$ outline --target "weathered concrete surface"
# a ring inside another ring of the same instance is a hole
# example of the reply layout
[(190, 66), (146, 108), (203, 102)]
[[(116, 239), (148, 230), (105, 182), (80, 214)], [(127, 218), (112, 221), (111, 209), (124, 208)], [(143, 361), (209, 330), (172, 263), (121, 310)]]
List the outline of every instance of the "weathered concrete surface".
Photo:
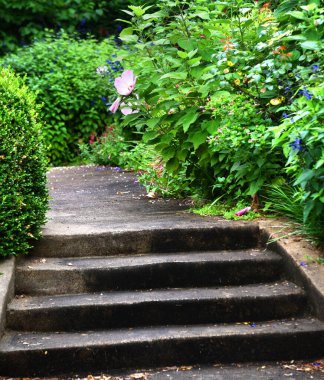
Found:
[[(176, 200), (147, 199), (144, 189), (136, 183), (134, 174), (119, 172), (108, 168), (92, 167), (80, 167), (76, 168), (54, 168), (49, 174), (49, 185), (52, 198), (51, 203), (51, 210), (48, 214), (49, 219), (44, 229), (44, 240), (55, 237), (59, 240), (69, 239), (77, 234), (86, 240), (88, 236), (112, 233), (131, 232), (143, 228), (147, 231), (153, 231), (162, 228), (166, 230), (179, 227), (179, 231), (187, 228), (198, 229), (202, 227), (211, 229), (216, 225), (225, 228), (232, 226), (251, 226), (251, 223), (227, 221), (220, 218), (204, 218), (186, 213), (186, 209), (189, 205)], [(293, 263), (292, 277), (298, 277), (300, 272), (304, 273), (302, 283), (314, 296), (318, 316), (323, 317), (323, 303), (324, 285), (323, 266), (308, 262), (308, 266), (300, 265), (305, 259), (306, 255), (315, 259), (318, 254), (315, 249), (304, 242), (286, 238), (281, 240), (277, 248), (286, 260), (287, 264)], [(179, 373), (170, 371), (167, 376), (156, 374), (156, 380), (168, 378), (173, 379), (229, 379), (233, 378), (278, 379), (282, 376), (288, 376), (293, 379), (307, 379), (306, 374), (289, 371), (284, 373), (278, 368), (266, 373), (254, 368), (250, 373), (248, 369), (242, 371), (229, 368), (230, 372), (224, 371), (219, 372), (206, 370), (201, 377), (197, 368), (187, 374), (184, 370), (184, 376), (177, 377)], [(258, 222), (254, 225), (260, 225), (265, 237), (276, 231), (276, 222)], [(7, 293), (1, 289), (0, 295), (5, 300), (11, 293), (11, 281), (7, 282)], [(10, 266), (0, 271), (8, 274), (13, 273)], [(300, 350), (302, 357), (307, 349), (303, 344)], [(45, 356), (38, 356), (35, 351), (36, 359), (43, 360)], [(317, 329), (313, 336), (320, 339)], [(280, 350), (281, 346), (276, 340), (276, 345)], [(80, 356), (80, 363), (85, 359)], [(320, 378), (314, 374), (314, 379)]]
[(124, 368), (126, 363), (131, 368), (137, 367), (179, 365), (186, 363), (203, 363), (277, 360), (316, 359), (320, 355), (324, 355), (324, 323), (314, 319), (301, 319), (270, 321), (257, 323), (254, 327), (243, 324), (171, 326), (95, 331), (68, 333), (40, 333), (7, 331), (0, 343), (0, 367), (4, 375), (19, 376), (47, 376), (51, 374), (56, 375), (58, 367), (65, 375), (77, 373), (81, 368), (83, 372), (100, 371), (104, 372), (111, 368)]
[(107, 291), (111, 290), (148, 289), (171, 287), (190, 287), (194, 284), (201, 287), (250, 284), (254, 283), (280, 280), (282, 274), (283, 260), (280, 255), (267, 250), (253, 249), (249, 250), (196, 252), (188, 252), (124, 255), (100, 257), (66, 258), (40, 258), (32, 256), (19, 261), (16, 273), (16, 294), (39, 295), (65, 294)]
[[(98, 234), (107, 232), (118, 231), (146, 230), (159, 228), (201, 226), (209, 227), (211, 221), (215, 222), (215, 218), (203, 218), (185, 212), (189, 205), (182, 201), (171, 199), (151, 199), (147, 197), (145, 189), (138, 184), (136, 174), (117, 170), (109, 167), (81, 166), (79, 167), (64, 167), (51, 169), (48, 175), (51, 200), (50, 204), (51, 208), (48, 214), (48, 221), (44, 230), (44, 236), (88, 234), (94, 233)], [(230, 222), (217, 218), (226, 225)]]
[[(226, 365), (216, 364), (208, 366), (191, 366), (169, 367), (152, 370), (148, 369), (136, 370), (130, 370), (126, 372), (110, 372), (102, 376), (90, 376), (91, 380), (130, 380), (134, 379), (145, 380), (239, 380), (281, 380), (285, 379), (296, 380), (319, 380), (323, 379), (324, 373), (324, 360), (309, 362), (297, 362), (299, 361), (271, 363), (266, 362), (262, 363), (250, 363)], [(78, 380), (89, 380), (88, 377)]]
[(262, 220), (258, 222), (260, 226), (260, 231), (264, 241), (274, 240), (269, 246), (284, 257), (284, 269), (294, 281), (305, 288), (310, 298), (314, 308), (314, 313), (322, 320), (324, 320), (324, 265), (316, 262), (317, 257), (324, 256), (324, 252), (317, 249), (299, 236), (288, 236), (288, 233), (291, 232), (291, 226), (287, 225), (287, 221), (269, 220)]
[[(89, 166), (54, 168), (48, 174), (51, 199), (51, 209), (48, 215), (48, 221), (44, 230), (44, 238), (41, 244), (45, 250), (50, 250), (49, 244), (56, 239), (60, 239), (65, 247), (64, 239), (71, 240), (71, 236), (82, 235), (84, 239), (82, 245), (87, 246), (87, 235), (98, 234), (98, 252), (101, 250), (99, 234), (129, 232), (141, 229), (147, 231), (151, 230), (175, 228), (183, 229), (188, 228), (212, 228), (216, 225), (225, 229), (234, 225), (239, 230), (240, 226), (252, 225), (248, 223), (228, 221), (218, 217), (202, 217), (185, 212), (191, 206), (180, 200), (151, 199), (147, 198), (145, 189), (138, 184), (135, 173), (119, 171), (113, 168)], [(290, 267), (291, 277), (296, 281), (300, 280), (301, 285), (305, 286), (311, 297), (317, 316), (324, 320), (324, 266), (315, 263), (316, 257), (324, 253), (318, 251), (306, 241), (299, 238), (286, 236), (278, 241), (274, 246), (286, 259), (286, 267)], [(263, 220), (254, 222), (260, 227), (265, 240), (285, 235), (287, 229), (285, 222), (274, 220)], [(143, 237), (142, 242), (136, 242), (136, 249), (140, 243), (149, 247), (150, 237), (147, 232)], [(306, 257), (310, 258), (306, 264)], [(111, 239), (114, 243), (114, 234)]]
[(15, 258), (11, 257), (12, 258), (4, 258), (0, 259), (0, 338), (2, 335), (4, 330), (6, 318), (6, 313), (7, 303), (13, 298), (14, 294), (14, 276), (15, 262)]
[(132, 291), (116, 291), (86, 294), (28, 297), (16, 298), (9, 304), (8, 309), (7, 327), (13, 330), (36, 331), (80, 331), (145, 326), (197, 324), (270, 320), (295, 317), (304, 314), (307, 300), (303, 291), (295, 284), (285, 281), (276, 283), (214, 288), (187, 288)]

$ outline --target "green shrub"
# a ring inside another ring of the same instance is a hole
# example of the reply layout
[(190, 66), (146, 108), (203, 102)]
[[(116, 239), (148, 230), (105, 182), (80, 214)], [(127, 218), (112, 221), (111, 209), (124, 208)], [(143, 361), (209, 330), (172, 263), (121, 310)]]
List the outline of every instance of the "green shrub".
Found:
[[(9, 55), (3, 59), (2, 64), (11, 67), (17, 72), (27, 74), (27, 83), (32, 90), (36, 92), (38, 102), (43, 103), (42, 112), (44, 123), (43, 134), (48, 156), (51, 164), (58, 165), (71, 162), (78, 152), (78, 144), (88, 140), (92, 133), (103, 131), (106, 125), (110, 124), (112, 117), (107, 111), (107, 104), (112, 100), (111, 95), (113, 88), (112, 83), (115, 75), (121, 68), (119, 61), (115, 62), (118, 49), (112, 40), (105, 40), (99, 43), (93, 38), (83, 39), (73, 38), (62, 32), (58, 37), (48, 33), (44, 40), (36, 42), (31, 46), (21, 49), (15, 54)], [(99, 75), (95, 72), (99, 66), (104, 67), (104, 73)]]
[(88, 143), (80, 145), (81, 157), (84, 161), (101, 165), (105, 165), (121, 167), (132, 170), (142, 170), (146, 168), (150, 162), (152, 162), (155, 153), (151, 147), (149, 147), (142, 143), (138, 143), (138, 141), (131, 140), (131, 136), (125, 132), (125, 130), (117, 123), (106, 128), (105, 132), (99, 136), (92, 134)]
[(0, 53), (1, 54), (13, 51), (22, 45), (29, 44), (36, 38), (42, 38), (45, 34), (44, 29), (47, 28), (55, 30), (63, 29), (69, 33), (79, 32), (80, 36), (90, 32), (98, 37), (107, 37), (108, 34), (117, 32), (118, 24), (114, 21), (124, 15), (119, 9), (126, 7), (129, 2), (128, 0), (101, 0), (97, 1), (87, 0), (64, 0), (40, 1), (34, 0), (14, 1), (0, 0), (0, 36), (1, 40)]
[(40, 138), (41, 125), (38, 120), (39, 107), (35, 104), (35, 97), (24, 84), (22, 80), (7, 69), (2, 69), (0, 75), (0, 200), (1, 204), (0, 213), (0, 255), (5, 256), (26, 253), (31, 246), (32, 241), (40, 237), (40, 227), (44, 223), (47, 206), (48, 196), (46, 188), (46, 163)]
[[(279, 184), (291, 185), (298, 189), (295, 206), (299, 206), (303, 217), (302, 223), (322, 226), (324, 211), (323, 90), (323, 8), (318, 0), (302, 1), (249, 2), (244, 0), (223, 2), (166, 0), (156, 2), (158, 12), (147, 6), (129, 6), (128, 14), (132, 16), (131, 21), (120, 34), (120, 39), (142, 54), (128, 54), (122, 61), (137, 74), (136, 92), (122, 97), (121, 101), (141, 111), (125, 117), (123, 124), (126, 128), (138, 127), (143, 133), (143, 140), (155, 148), (162, 161), (167, 185), (173, 181), (171, 190), (213, 197), (223, 196), (225, 201), (254, 194), (265, 195), (268, 189)], [(163, 186), (160, 174), (153, 171), (151, 178)], [(150, 182), (150, 171), (146, 178)]]

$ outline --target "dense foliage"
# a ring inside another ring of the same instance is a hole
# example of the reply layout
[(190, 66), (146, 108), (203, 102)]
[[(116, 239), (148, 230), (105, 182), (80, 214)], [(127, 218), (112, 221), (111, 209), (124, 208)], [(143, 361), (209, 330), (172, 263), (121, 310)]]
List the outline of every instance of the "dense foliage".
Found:
[[(51, 164), (59, 165), (63, 163), (71, 162), (78, 152), (78, 144), (84, 141), (88, 141), (90, 134), (103, 131), (112, 118), (107, 112), (107, 104), (112, 93), (112, 82), (114, 77), (122, 68), (120, 64), (116, 59), (118, 48), (110, 38), (98, 43), (95, 39), (90, 38), (84, 39), (74, 38), (62, 33), (57, 36), (49, 34), (42, 40), (35, 43), (3, 58), (2, 62), (3, 66), (9, 66), (19, 73), (27, 75), (27, 83), (31, 89), (37, 93), (37, 99), (39, 103), (43, 103), (41, 114), (44, 121), (43, 134), (48, 156)], [(111, 91), (106, 91), (107, 83), (110, 83)]]
[[(81, 37), (89, 33), (99, 38), (105, 38), (110, 35), (115, 35), (120, 27), (120, 23), (116, 19), (127, 16), (122, 10), (129, 4), (139, 4), (141, 0), (102, 0), (96, 1), (90, 0), (56, 0), (50, 1), (26, 0), (16, 0), (12, 1), (0, 0), (0, 36), (2, 43), (0, 46), (0, 55), (8, 52), (15, 51), (18, 47), (27, 45), (33, 42), (35, 38), (38, 39), (44, 37), (46, 29), (51, 29), (57, 32), (62, 29), (68, 33), (78, 33)], [(145, 3), (154, 3), (154, 0), (149, 0)]]
[(46, 162), (42, 148), (40, 131), (41, 125), (38, 120), (39, 107), (35, 103), (35, 97), (24, 84), (22, 80), (6, 69), (2, 69), (0, 73), (0, 198), (1, 205), (0, 212), (0, 256), (6, 256), (12, 254), (26, 253), (32, 242), (40, 236), (40, 227), (44, 223), (47, 206), (46, 174)]
[(104, 0), (97, 1), (79, 0), (71, 0), (37, 1), (33, 0), (21, 1), (14, 1), (0, 0), (0, 34), (2, 42), (0, 52), (7, 52), (15, 50), (19, 46), (31, 43), (34, 38), (43, 38), (46, 28), (57, 31), (63, 28), (66, 32), (71, 33), (77, 32), (83, 35), (90, 32), (100, 37), (106, 37), (107, 35), (116, 33), (118, 25), (114, 20), (121, 16), (121, 8), (126, 7), (129, 1), (125, 0), (112, 0), (108, 1)]
[(281, 185), (294, 186), (295, 198), (302, 211), (304, 223), (317, 224), (323, 235), (324, 228), (324, 152), (323, 109), (321, 105), (323, 98), (323, 54), (320, 41), (323, 35), (323, 9), (318, 1), (285, 1), (261, 4), (257, 2), (239, 0), (226, 2), (194, 1), (159, 1), (157, 5), (159, 9), (154, 11), (148, 6), (130, 6), (127, 12), (131, 17), (131, 24), (127, 21), (126, 26), (120, 34), (120, 39), (139, 54), (123, 54), (123, 67), (134, 70), (138, 77), (135, 90), (129, 95), (120, 97), (134, 112), (125, 117), (124, 126), (133, 129), (134, 125), (143, 135), (143, 141), (153, 146), (161, 159), (156, 180), (173, 177), (173, 188), (212, 197), (223, 197), (229, 199), (258, 195), (265, 196), (269, 187)]

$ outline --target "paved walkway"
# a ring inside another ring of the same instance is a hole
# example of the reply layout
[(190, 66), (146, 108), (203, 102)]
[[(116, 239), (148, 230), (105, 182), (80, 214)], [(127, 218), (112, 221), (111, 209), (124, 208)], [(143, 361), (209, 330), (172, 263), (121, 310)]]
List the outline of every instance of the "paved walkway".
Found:
[[(48, 214), (48, 221), (44, 230), (44, 235), (72, 235), (101, 233), (109, 231), (130, 231), (135, 230), (139, 227), (146, 229), (156, 229), (154, 228), (209, 226), (214, 223), (234, 223), (218, 218), (204, 218), (187, 212), (189, 205), (180, 200), (151, 199), (147, 197), (145, 189), (138, 182), (135, 174), (108, 167), (83, 166), (77, 167), (52, 168), (49, 174), (49, 184), (51, 199), (50, 205), (51, 209)], [(235, 379), (250, 380), (305, 379), (313, 379), (318, 380), (323, 378), (324, 361), (312, 363), (284, 363), (250, 364), (223, 366), (168, 368), (167, 369), (120, 372), (102, 377), (102, 379), (112, 379), (185, 380), (193, 379), (200, 380), (228, 380)]]
[(147, 197), (144, 187), (139, 184), (135, 174), (108, 167), (81, 166), (79, 167), (65, 167), (53, 168), (48, 174), (51, 200), (50, 205), (51, 209), (48, 214), (48, 221), (44, 231), (44, 235), (64, 235), (90, 233), (101, 233), (109, 231), (137, 230), (139, 223), (142, 229), (147, 229), (190, 226), (207, 226), (217, 218), (204, 218), (184, 211), (189, 207), (183, 201), (166, 199), (151, 199)]

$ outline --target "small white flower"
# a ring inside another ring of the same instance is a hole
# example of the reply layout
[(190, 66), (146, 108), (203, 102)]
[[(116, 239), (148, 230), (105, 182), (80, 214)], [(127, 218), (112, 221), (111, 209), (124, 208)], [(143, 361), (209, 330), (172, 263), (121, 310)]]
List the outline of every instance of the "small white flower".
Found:
[(105, 72), (108, 72), (108, 67), (106, 66), (99, 66), (98, 68), (97, 66), (96, 72), (99, 76), (100, 75), (107, 73)]

